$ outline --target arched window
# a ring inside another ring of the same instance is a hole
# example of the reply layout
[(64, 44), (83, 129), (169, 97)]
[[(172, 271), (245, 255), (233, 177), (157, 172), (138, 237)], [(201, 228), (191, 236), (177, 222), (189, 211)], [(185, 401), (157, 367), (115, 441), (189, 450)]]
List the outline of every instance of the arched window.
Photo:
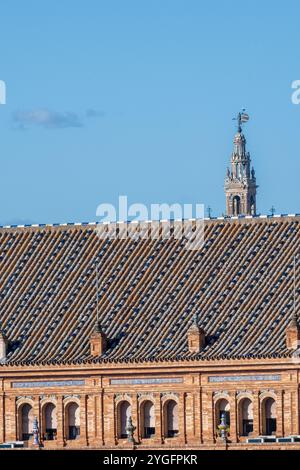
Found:
[(245, 398), (240, 401), (239, 406), (239, 432), (241, 436), (247, 436), (251, 433), (253, 432), (253, 405), (252, 401), (248, 398)]
[(43, 439), (46, 440), (52, 440), (56, 439), (57, 429), (57, 421), (56, 408), (54, 404), (52, 403), (47, 403), (43, 408)]
[(274, 399), (270, 397), (264, 400), (262, 408), (263, 418), (263, 434), (268, 435), (272, 435), (276, 434), (276, 403)]
[(20, 439), (24, 441), (27, 441), (32, 438), (33, 434), (33, 419), (34, 421), (33, 409), (31, 405), (26, 403), (21, 407), (20, 414)]
[(255, 203), (254, 198), (252, 195), (250, 198), (250, 211), (251, 215), (255, 215)]
[(220, 399), (216, 404), (216, 415), (215, 413), (216, 419), (216, 427), (217, 429), (220, 424), (223, 416), (225, 418), (225, 422), (227, 426), (230, 426), (230, 407), (229, 402), (225, 399)]
[(178, 409), (178, 404), (174, 399), (173, 401), (172, 399), (167, 401), (164, 407), (164, 433), (165, 437), (173, 438), (174, 437), (178, 434), (179, 430)]
[(117, 411), (117, 432), (118, 438), (127, 438), (127, 430), (126, 430), (129, 418), (131, 415), (131, 406), (129, 402), (127, 401), (123, 401), (118, 404)]
[(155, 435), (155, 410), (154, 405), (151, 401), (147, 400), (142, 404), (141, 409), (141, 434), (143, 438), (149, 438)]
[(235, 216), (239, 215), (241, 210), (240, 207), (240, 197), (238, 196), (234, 196), (233, 199), (233, 215)]
[(67, 439), (72, 440), (79, 438), (80, 434), (80, 408), (78, 404), (74, 402), (72, 402), (67, 405), (66, 410), (66, 433)]

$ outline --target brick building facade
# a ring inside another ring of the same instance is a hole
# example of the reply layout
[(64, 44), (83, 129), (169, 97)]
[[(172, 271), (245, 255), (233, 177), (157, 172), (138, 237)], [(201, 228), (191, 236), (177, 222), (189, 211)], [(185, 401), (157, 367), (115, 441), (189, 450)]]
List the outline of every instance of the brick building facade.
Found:
[(172, 224), (170, 237), (164, 240), (162, 224), (156, 224), (157, 238), (123, 238), (100, 237), (97, 224), (75, 224), (0, 228), (0, 443), (20, 441), (29, 446), (33, 445), (33, 423), (37, 418), (40, 438), (45, 448), (132, 448), (127, 436), (129, 417), (134, 427), (135, 445), (139, 448), (213, 448), (224, 445), (219, 426), (224, 424), (231, 448), (269, 445), (247, 440), (265, 436), (275, 446), (300, 447), (297, 436), (287, 445), (283, 439), (300, 435), (298, 345), (300, 337), (297, 312), (299, 227), (300, 215), (263, 217), (255, 216), (250, 206), (238, 216), (204, 220), (204, 246), (198, 250), (184, 250), (184, 240), (176, 237), (177, 223)]
[[(11, 367), (2, 381), (0, 442), (23, 440), (32, 446), (32, 417), (38, 417), (42, 441), (45, 448), (61, 447), (72, 448), (132, 448), (127, 439), (123, 417), (123, 409), (128, 406), (136, 430), (134, 435), (138, 448), (192, 448), (222, 446), (222, 441), (219, 436), (220, 409), (227, 410), (230, 417), (228, 438), (232, 445), (245, 446), (248, 436), (275, 435), (279, 438), (284, 436), (299, 435), (299, 391), (298, 368), (287, 360), (233, 361), (220, 364), (193, 364), (186, 362), (169, 364), (164, 362), (158, 366), (151, 364), (100, 367), (96, 365), (85, 367)], [(270, 424), (270, 415), (276, 422)], [(72, 426), (79, 428), (74, 433)]]

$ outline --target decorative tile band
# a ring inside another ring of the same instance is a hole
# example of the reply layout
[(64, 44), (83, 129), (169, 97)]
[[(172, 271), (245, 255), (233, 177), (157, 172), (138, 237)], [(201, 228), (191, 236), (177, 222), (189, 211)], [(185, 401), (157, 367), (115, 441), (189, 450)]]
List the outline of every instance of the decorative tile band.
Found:
[(281, 375), (241, 375), (239, 376), (212, 376), (208, 377), (208, 382), (231, 382), (250, 381), (280, 381), (281, 379)]
[(113, 385), (120, 385), (151, 384), (155, 384), (176, 383), (180, 383), (184, 382), (182, 377), (178, 378), (151, 378), (147, 379), (143, 378), (139, 379), (110, 379), (110, 384)]
[(21, 382), (13, 382), (12, 384), (12, 388), (34, 388), (53, 387), (61, 387), (76, 386), (80, 386), (85, 384), (85, 380), (62, 380), (60, 381), (43, 381)]

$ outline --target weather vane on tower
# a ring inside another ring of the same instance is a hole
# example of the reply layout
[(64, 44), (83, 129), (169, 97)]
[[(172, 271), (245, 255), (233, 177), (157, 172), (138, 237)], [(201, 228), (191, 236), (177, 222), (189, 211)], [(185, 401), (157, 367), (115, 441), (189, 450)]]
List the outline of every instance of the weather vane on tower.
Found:
[(242, 124), (246, 123), (249, 119), (249, 115), (246, 113), (245, 112), (245, 108), (243, 108), (242, 111), (237, 114), (237, 117), (236, 117), (232, 119), (237, 121), (237, 126), (238, 132), (241, 132), (242, 130)]

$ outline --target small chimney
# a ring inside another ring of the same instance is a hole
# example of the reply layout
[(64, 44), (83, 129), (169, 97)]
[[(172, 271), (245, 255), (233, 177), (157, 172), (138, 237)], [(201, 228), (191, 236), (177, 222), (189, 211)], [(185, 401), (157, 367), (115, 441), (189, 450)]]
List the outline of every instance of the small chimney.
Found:
[(90, 352), (92, 356), (96, 357), (101, 356), (106, 349), (107, 343), (107, 338), (104, 332), (102, 331), (101, 326), (99, 322), (96, 322), (94, 330), (91, 336), (90, 337)]
[(286, 330), (286, 344), (287, 348), (295, 350), (298, 348), (300, 337), (300, 330), (298, 325), (298, 321), (296, 313), (294, 311), (292, 319), (288, 326)]
[(187, 332), (188, 344), (188, 346), (189, 352), (193, 353), (197, 353), (201, 351), (205, 345), (205, 333), (203, 329), (198, 325), (198, 319), (197, 314), (194, 314), (193, 318), (193, 322)]
[(0, 330), (0, 362), (5, 362), (6, 358), (8, 341), (1, 327)]

